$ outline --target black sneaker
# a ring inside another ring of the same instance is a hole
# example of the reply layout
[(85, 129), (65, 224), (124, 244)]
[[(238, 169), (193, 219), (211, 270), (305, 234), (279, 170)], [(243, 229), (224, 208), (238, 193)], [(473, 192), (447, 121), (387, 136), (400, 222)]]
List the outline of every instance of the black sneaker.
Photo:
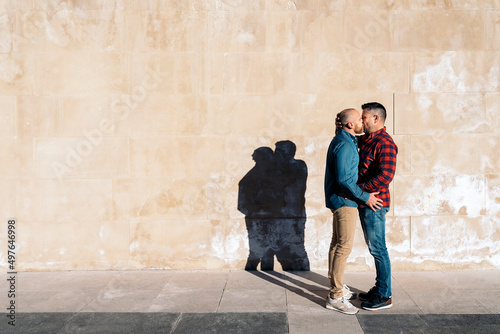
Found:
[(378, 288), (375, 286), (374, 286), (366, 293), (359, 293), (358, 296), (360, 300), (365, 301), (369, 300), (373, 296), (378, 292)]
[(392, 298), (390, 297), (385, 297), (379, 296), (381, 295), (377, 293), (373, 296), (367, 301), (366, 301), (361, 304), (362, 308), (366, 310), (373, 311), (392, 308)]

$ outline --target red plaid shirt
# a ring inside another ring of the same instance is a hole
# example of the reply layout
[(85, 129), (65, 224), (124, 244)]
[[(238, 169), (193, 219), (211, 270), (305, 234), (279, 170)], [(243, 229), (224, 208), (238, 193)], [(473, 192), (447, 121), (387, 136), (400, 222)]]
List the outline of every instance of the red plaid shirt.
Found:
[[(390, 135), (386, 131), (385, 127), (369, 135), (365, 134), (359, 138), (359, 169), (358, 186), (364, 191), (369, 193), (376, 192), (381, 192), (376, 196), (383, 200), (383, 207), (390, 208), (390, 198), (389, 185), (394, 176), (396, 168), (396, 157), (398, 149)], [(359, 206), (364, 207), (364, 205)]]

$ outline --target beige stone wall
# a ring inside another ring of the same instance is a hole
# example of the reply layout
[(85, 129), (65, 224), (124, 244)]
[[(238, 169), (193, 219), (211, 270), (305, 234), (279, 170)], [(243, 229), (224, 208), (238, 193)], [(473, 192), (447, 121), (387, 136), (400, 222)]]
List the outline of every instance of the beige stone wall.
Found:
[[(277, 140), (292, 140), (297, 146), (296, 158), (305, 161), (308, 166), (306, 248), (312, 268), (326, 268), (332, 218), (324, 206), (323, 177), (326, 150), (333, 133), (335, 114), (342, 109), (375, 100), (384, 104), (389, 112), (387, 127), (399, 146), (397, 174), (391, 188), (394, 203), (388, 216), (388, 245), (395, 270), (410, 270), (500, 267), (500, 117), (500, 1), (494, 0), (145, 0), (0, 0), (0, 221), (0, 255), (2, 271), (7, 269), (7, 219), (17, 219), (17, 270), (60, 270), (176, 268), (185, 269), (243, 268), (248, 254), (248, 238), (243, 214), (237, 210), (238, 182), (253, 167), (252, 152), (261, 145), (273, 148)], [(367, 270), (373, 266), (359, 227), (348, 270)]]

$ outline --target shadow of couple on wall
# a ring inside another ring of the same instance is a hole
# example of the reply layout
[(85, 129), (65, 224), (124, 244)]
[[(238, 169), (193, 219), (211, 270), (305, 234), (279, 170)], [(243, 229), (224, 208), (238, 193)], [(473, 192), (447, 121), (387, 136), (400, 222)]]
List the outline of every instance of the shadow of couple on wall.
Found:
[(246, 263), (245, 270), (257, 270), (259, 263), (261, 270), (269, 271), (274, 270), (274, 256), (285, 271), (310, 270), (309, 262), (305, 248), (304, 241), (305, 225), (306, 221), (305, 196), (307, 177), (307, 166), (304, 161), (295, 159), (296, 145), (288, 140), (276, 142), (274, 151), (268, 147), (260, 147), (255, 150), (252, 155), (255, 165), (239, 182), (238, 202), (238, 210), (244, 214), (249, 241), (249, 255)]

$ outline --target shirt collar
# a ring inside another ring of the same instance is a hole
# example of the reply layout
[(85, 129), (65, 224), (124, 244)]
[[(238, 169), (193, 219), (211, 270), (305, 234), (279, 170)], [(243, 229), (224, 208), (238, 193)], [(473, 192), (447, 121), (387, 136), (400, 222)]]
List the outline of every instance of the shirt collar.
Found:
[(384, 127), (366, 136), (367, 139), (373, 138), (386, 131), (386, 127), (384, 125)]

